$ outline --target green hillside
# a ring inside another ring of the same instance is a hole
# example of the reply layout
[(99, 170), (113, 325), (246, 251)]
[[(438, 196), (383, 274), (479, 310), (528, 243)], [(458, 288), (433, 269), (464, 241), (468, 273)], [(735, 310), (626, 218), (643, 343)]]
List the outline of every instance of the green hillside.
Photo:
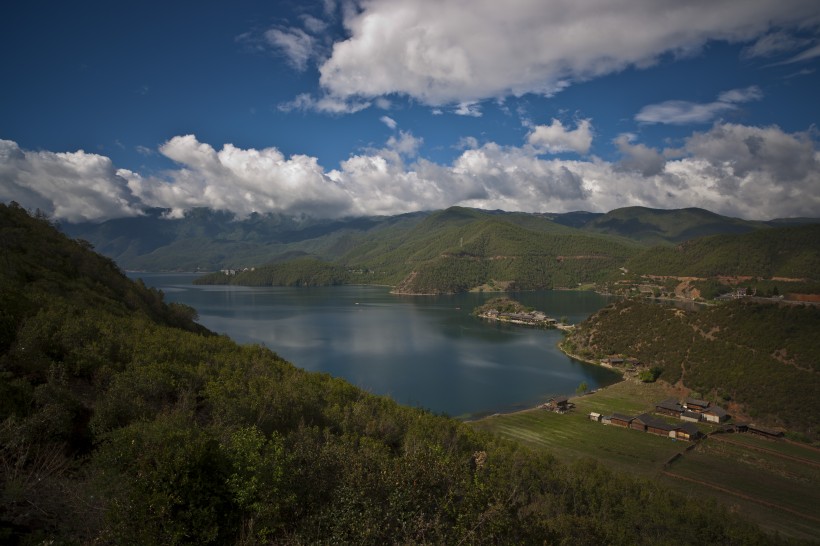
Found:
[(675, 243), (715, 234), (741, 234), (767, 227), (764, 222), (756, 222), (722, 216), (703, 209), (693, 208), (665, 210), (642, 207), (627, 207), (614, 210), (593, 219), (583, 225), (583, 229), (596, 232), (627, 237), (648, 244), (664, 244)]
[(342, 257), (339, 261), (355, 268), (366, 268), (375, 272), (379, 281), (399, 286), (396, 291), (410, 293), (460, 292), (491, 282), (504, 283), (512, 289), (529, 289), (577, 286), (578, 283), (594, 281), (610, 273), (629, 256), (636, 253), (640, 246), (628, 240), (588, 234), (557, 224), (539, 216), (518, 214), (496, 214), (454, 207), (430, 215), (409, 231), (392, 237), (368, 241)]
[(340, 380), (299, 370), (262, 346), (241, 346), (196, 326), (192, 309), (163, 303), (161, 293), (128, 281), (109, 259), (102, 258), (15, 206), (0, 206), (0, 429), (0, 542), (7, 544), (306, 544), (325, 543), (370, 544), (400, 543), (471, 544), (673, 544), (692, 543), (759, 544), (778, 542), (739, 517), (699, 498), (689, 498), (588, 461), (566, 466), (549, 456), (476, 431), (464, 424), (365, 393)]
[(625, 267), (633, 274), (667, 275), (709, 277), (724, 275), (761, 277), (765, 278), (780, 277), (820, 280), (820, 224), (804, 225), (764, 229), (740, 235), (717, 235), (689, 241), (673, 247), (654, 247), (629, 259)]
[(730, 404), (759, 423), (783, 427), (818, 440), (820, 436), (820, 382), (817, 357), (820, 353), (820, 307), (810, 306), (736, 301), (692, 311), (685, 311), (676, 307), (626, 300), (602, 310), (577, 327), (565, 342), (567, 350), (594, 359), (615, 355), (639, 358), (646, 366), (659, 366), (662, 370), (661, 379), (673, 384), (679, 382), (705, 398), (722, 405)]

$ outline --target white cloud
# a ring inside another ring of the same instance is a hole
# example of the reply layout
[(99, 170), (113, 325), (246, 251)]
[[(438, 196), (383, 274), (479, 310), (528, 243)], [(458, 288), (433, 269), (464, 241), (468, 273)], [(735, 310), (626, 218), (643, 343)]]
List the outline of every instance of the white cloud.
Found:
[(174, 137), (160, 147), (159, 152), (178, 164), (158, 176), (145, 176), (124, 169), (116, 170), (107, 157), (81, 152), (56, 153), (24, 151), (13, 141), (0, 141), (0, 200), (16, 200), (26, 207), (40, 207), (59, 219), (75, 221), (138, 215), (143, 207), (170, 207), (178, 217), (187, 208), (203, 206), (232, 211), (242, 217), (254, 211), (332, 217), (399, 213), (458, 205), (534, 212), (579, 210), (604, 211), (633, 204), (659, 208), (702, 207), (722, 214), (758, 219), (794, 216), (818, 216), (820, 209), (820, 155), (810, 133), (787, 133), (777, 127), (755, 127), (719, 122), (706, 131), (691, 134), (679, 149), (661, 152), (637, 142), (635, 136), (624, 133), (613, 141), (623, 158), (614, 164), (594, 156), (578, 160), (541, 157), (539, 149), (527, 142), (519, 146), (504, 146), (491, 142), (480, 145), (476, 139), (461, 139), (466, 148), (450, 164), (438, 164), (418, 156), (422, 140), (403, 130), (390, 137), (383, 148), (366, 150), (343, 161), (336, 170), (326, 171), (313, 156), (295, 155), (286, 158), (277, 148), (241, 149), (227, 143), (219, 150), (191, 135)]
[(140, 215), (139, 202), (131, 193), (124, 179), (117, 175), (110, 159), (104, 156), (82, 152), (57, 153), (46, 151), (24, 151), (14, 141), (0, 140), (0, 201), (16, 201), (27, 208), (39, 208), (59, 219), (75, 222), (105, 218)]
[(183, 210), (195, 207), (206, 207), (232, 211), (242, 216), (255, 212), (279, 212), (332, 217), (349, 210), (350, 197), (327, 177), (315, 158), (297, 154), (286, 159), (277, 148), (243, 150), (227, 143), (219, 152), (208, 144), (200, 142), (192, 135), (173, 137), (160, 148), (161, 153), (179, 164), (179, 168), (167, 172), (160, 178), (144, 178), (129, 171), (121, 171), (121, 175), (128, 180), (129, 188), (147, 205)]
[(808, 44), (808, 40), (793, 35), (793, 34), (780, 30), (766, 34), (757, 39), (753, 44), (743, 49), (742, 56), (748, 59), (762, 57), (770, 57), (795, 50)]
[(763, 95), (760, 89), (756, 86), (751, 86), (747, 88), (730, 90), (721, 93), (716, 101), (708, 103), (699, 103), (677, 100), (671, 100), (656, 104), (644, 106), (634, 118), (639, 122), (683, 125), (697, 123), (709, 123), (722, 113), (738, 109), (737, 104), (761, 99)]
[(579, 154), (584, 154), (588, 153), (592, 143), (593, 135), (592, 125), (589, 119), (580, 120), (574, 130), (567, 130), (560, 120), (553, 119), (551, 125), (536, 125), (528, 136), (528, 143), (538, 150), (553, 153), (557, 153), (573, 151)]
[(453, 111), (457, 115), (475, 117), (482, 117), (482, 112), (480, 106), (477, 101), (468, 101), (459, 103)]
[(364, 109), (370, 106), (370, 102), (350, 99), (344, 100), (329, 96), (322, 96), (315, 98), (308, 93), (304, 93), (298, 95), (290, 101), (278, 104), (277, 108), (281, 111), (288, 112), (295, 110), (304, 111), (316, 111), (335, 115), (355, 113)]
[(810, 60), (815, 58), (820, 57), (820, 44), (818, 44), (806, 50), (783, 62), (782, 64), (789, 64), (801, 62)]
[(391, 130), (396, 129), (397, 125), (397, 122), (393, 119), (388, 116), (384, 115), (385, 116), (380, 117), (380, 121), (384, 123), (387, 127), (391, 129)]
[(291, 66), (297, 70), (304, 71), (307, 67), (309, 61), (316, 56), (316, 52), (317, 44), (316, 40), (302, 29), (293, 27), (294, 28), (273, 28), (268, 30), (264, 33), (264, 37), (267, 42), (285, 56)]
[(495, 0), (369, 0), (345, 11), (344, 22), (349, 37), (334, 44), (330, 56), (320, 65), (321, 83), (327, 94), (342, 99), (353, 97), (372, 98), (396, 93), (406, 95), (430, 106), (461, 104), (524, 93), (553, 94), (574, 82), (609, 74), (631, 66), (642, 68), (655, 64), (666, 53), (692, 53), (711, 41), (750, 42), (773, 28), (817, 24), (820, 19), (815, 0), (743, 0), (714, 0), (706, 4), (691, 2), (658, 2), (654, 0), (572, 0), (499, 2)]

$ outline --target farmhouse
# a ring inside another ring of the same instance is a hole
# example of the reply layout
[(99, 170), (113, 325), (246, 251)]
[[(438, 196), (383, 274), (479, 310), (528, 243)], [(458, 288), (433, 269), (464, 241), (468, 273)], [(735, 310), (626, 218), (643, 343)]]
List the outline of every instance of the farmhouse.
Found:
[(675, 438), (684, 440), (693, 441), (699, 438), (702, 434), (695, 424), (691, 423), (685, 423), (675, 428), (674, 432), (675, 434)]
[(729, 416), (726, 410), (719, 406), (712, 406), (705, 410), (702, 414), (705, 420), (709, 422), (716, 423), (720, 423), (728, 420)]
[(702, 417), (700, 413), (693, 412), (693, 411), (686, 410), (679, 416), (682, 420), (695, 423), (700, 421)]
[(699, 413), (703, 413), (711, 405), (708, 401), (690, 398), (687, 398), (684, 404), (684, 406), (687, 410)]
[(644, 413), (635, 418), (630, 425), (630, 428), (643, 431), (660, 436), (668, 437), (675, 427), (658, 418), (646, 413)]
[(663, 401), (657, 403), (654, 410), (658, 413), (675, 417), (679, 417), (684, 410), (683, 406), (679, 403), (677, 399), (673, 398), (670, 398)]
[(631, 417), (616, 413), (614, 413), (609, 417), (609, 421), (612, 425), (624, 427), (628, 427), (633, 419), (633, 417)]

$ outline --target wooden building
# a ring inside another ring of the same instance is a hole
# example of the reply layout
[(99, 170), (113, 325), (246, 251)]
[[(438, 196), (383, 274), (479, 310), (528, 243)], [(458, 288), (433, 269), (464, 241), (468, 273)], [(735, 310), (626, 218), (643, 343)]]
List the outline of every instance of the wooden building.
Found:
[(684, 409), (677, 399), (673, 398), (669, 398), (656, 404), (655, 408), (655, 412), (658, 413), (675, 417), (679, 417), (683, 413)]
[(730, 417), (726, 410), (719, 406), (711, 406), (702, 413), (705, 420), (712, 423), (721, 423), (726, 421)]
[(702, 434), (698, 428), (694, 423), (685, 423), (681, 425), (676, 427), (674, 431), (676, 438), (689, 441), (693, 441), (701, 437)]
[(625, 427), (629, 427), (630, 424), (634, 417), (631, 417), (616, 413), (613, 413), (609, 418), (610, 424), (617, 426)]
[(703, 413), (710, 406), (710, 402), (703, 400), (695, 399), (691, 398), (687, 398), (683, 406), (688, 410), (698, 413)]

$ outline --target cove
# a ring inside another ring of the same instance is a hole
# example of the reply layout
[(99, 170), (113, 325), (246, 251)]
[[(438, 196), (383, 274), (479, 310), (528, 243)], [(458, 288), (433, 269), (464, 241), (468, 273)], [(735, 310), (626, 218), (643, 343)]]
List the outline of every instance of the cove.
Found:
[[(164, 274), (130, 273), (131, 278), (142, 278), (147, 285), (163, 290), (167, 302), (182, 302), (197, 309), (200, 323), (213, 331), (227, 335), (239, 343), (261, 343), (298, 367), (339, 377), (374, 394), (389, 396), (398, 402), (461, 418), (529, 408), (558, 394), (572, 394), (582, 381), (592, 390), (619, 381), (620, 376), (604, 368), (579, 362), (564, 355), (556, 346), (563, 335), (559, 332), (483, 321), (470, 314), (475, 307), (500, 294), (476, 293), (442, 296), (392, 296), (387, 287), (355, 286), (304, 288), (274, 287), (201, 286), (191, 284), (195, 274)], [(556, 318), (565, 317), (570, 324), (581, 321), (611, 301), (592, 292), (544, 291), (510, 295), (525, 305), (539, 309)]]

